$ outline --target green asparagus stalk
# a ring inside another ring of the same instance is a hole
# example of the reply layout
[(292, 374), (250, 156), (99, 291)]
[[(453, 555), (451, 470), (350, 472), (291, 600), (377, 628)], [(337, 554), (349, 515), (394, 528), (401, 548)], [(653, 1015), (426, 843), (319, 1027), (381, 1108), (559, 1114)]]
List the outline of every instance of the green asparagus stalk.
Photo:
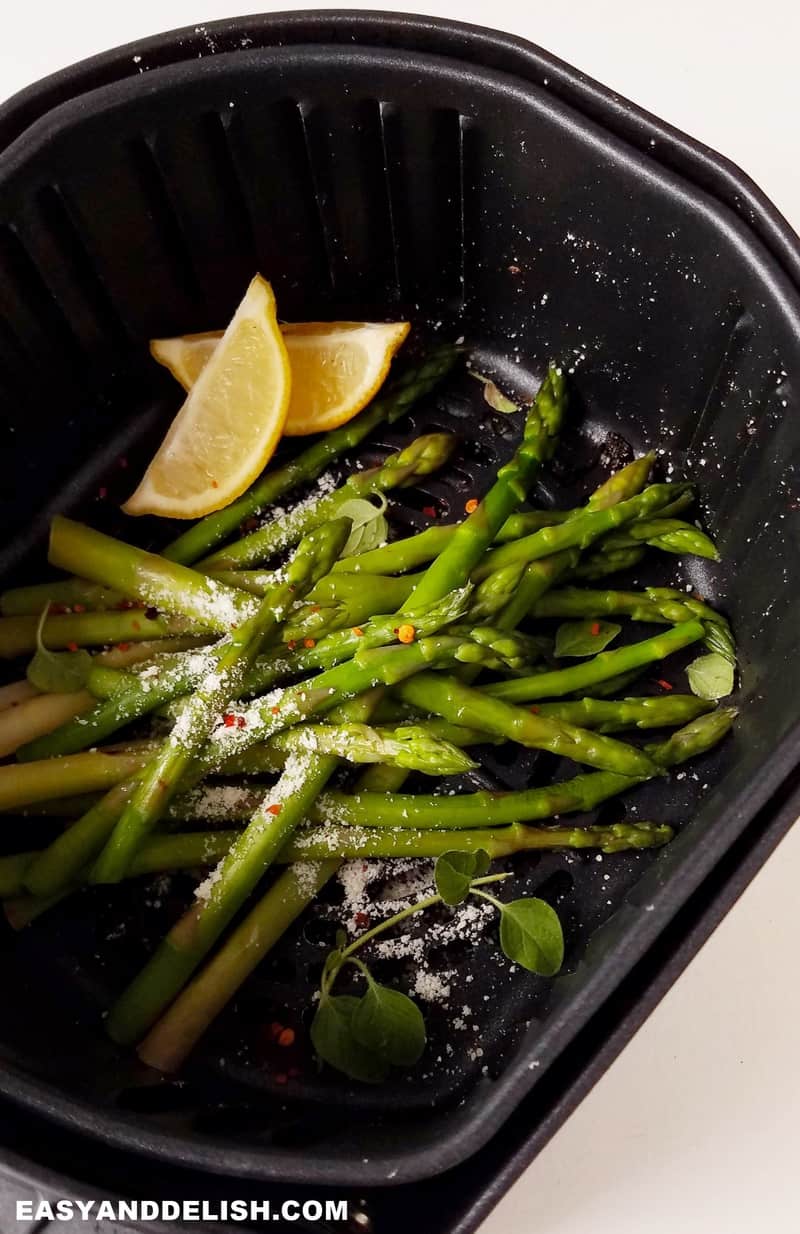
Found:
[(187, 530), (164, 550), (164, 556), (173, 561), (190, 564), (205, 556), (217, 545), (237, 532), (242, 521), (252, 516), (258, 516), (280, 497), (300, 485), (315, 481), (329, 464), (356, 446), (381, 424), (390, 424), (401, 417), (415, 403), (432, 391), (454, 366), (459, 350), (447, 345), (433, 350), (418, 364), (400, 375), (362, 412), (347, 424), (326, 434), (304, 451), (281, 467), (265, 474), (241, 498), (224, 509), (206, 517)]
[(68, 721), (73, 720), (94, 706), (94, 699), (88, 691), (80, 690), (66, 693), (40, 694), (0, 712), (0, 758), (5, 758), (14, 753), (23, 745), (51, 732)]
[(627, 549), (603, 550), (603, 542), (601, 541), (598, 551), (585, 555), (569, 573), (569, 578), (589, 581), (593, 581), (635, 568), (645, 556), (645, 546), (632, 547)]
[[(257, 700), (237, 713), (244, 719), (244, 727), (218, 728), (195, 761), (191, 774), (184, 777), (184, 788), (188, 790), (206, 776), (225, 767), (256, 745), (305, 718), (329, 710), (380, 685), (395, 685), (408, 676), (441, 663), (452, 663), (464, 640), (451, 636), (442, 635), (421, 639), (408, 646), (397, 645), (359, 650), (352, 659), (319, 675), (314, 681), (284, 688)], [(77, 879), (86, 865), (106, 843), (136, 782), (127, 781), (117, 785), (105, 798), (46, 849), (28, 875), (29, 890), (39, 896), (54, 896)], [(60, 792), (70, 792), (72, 787), (66, 786)]]
[(51, 526), (49, 557), (51, 564), (141, 600), (146, 604), (190, 619), (203, 627), (223, 634), (252, 616), (258, 607), (252, 596), (238, 592), (183, 566), (110, 537), (62, 516), (55, 516)]
[[(42, 640), (50, 650), (71, 650), (75, 647), (101, 646), (107, 644), (131, 643), (185, 633), (190, 625), (184, 617), (148, 616), (145, 610), (133, 609), (128, 611), (91, 612), (50, 616), (45, 619), (41, 631)], [(36, 616), (0, 617), (0, 658), (10, 659), (36, 651), (39, 620)]]
[(303, 539), (285, 571), (285, 580), (274, 587), (262, 601), (257, 613), (232, 630), (227, 639), (214, 654), (215, 664), (193, 694), (187, 699), (179, 719), (159, 751), (146, 766), (92, 872), (93, 882), (116, 882), (123, 876), (134, 853), (177, 791), (182, 779), (226, 707), (241, 694), (246, 673), (262, 644), (284, 622), (294, 603), (330, 570), (350, 534), (351, 524), (349, 519), (337, 519), (318, 527)]
[(213, 1020), (218, 1015), (262, 958), (300, 915), (312, 897), (318, 893), (339, 866), (340, 861), (330, 859), (298, 866), (291, 866), (281, 874), (272, 887), (234, 932), (202, 972), (187, 986), (139, 1045), (138, 1054), (147, 1065), (164, 1072), (175, 1071)]
[(551, 457), (563, 417), (566, 400), (565, 382), (560, 370), (551, 365), (534, 402), (526, 417), (522, 441), (510, 460), (498, 470), (495, 482), (468, 518), (459, 525), (447, 547), (436, 557), (406, 602), (407, 608), (417, 608), (439, 599), (455, 587), (460, 586), (473, 571), (502, 526), (524, 498), (540, 466)]
[(543, 749), (583, 764), (635, 776), (652, 774), (654, 764), (647, 754), (616, 739), (597, 735), (553, 716), (542, 716), (525, 709), (510, 706), (449, 676), (439, 673), (424, 673), (399, 685), (398, 692), (401, 698), (415, 707), (432, 711), (453, 723), (479, 728), (531, 748)]
[[(165, 1071), (178, 1066), (228, 999), (232, 996), (256, 965), (341, 865), (340, 859), (329, 859), (310, 865), (304, 862), (293, 864), (281, 875), (225, 943), (209, 964), (181, 992), (139, 1045), (139, 1056), (150, 1065)], [(377, 764), (360, 777), (362, 786), (391, 791), (400, 788), (406, 773)]]
[[(67, 723), (53, 733), (19, 749), (18, 756), (23, 761), (49, 758), (75, 752), (97, 744), (133, 720), (193, 690), (213, 666), (208, 653), (196, 653), (188, 656), (164, 657), (122, 686), (81, 717), (81, 723)], [(357, 626), (331, 634), (310, 646), (297, 647), (290, 652), (273, 653), (258, 658), (245, 675), (242, 692), (244, 696), (262, 693), (288, 677), (315, 670), (327, 670), (349, 659), (356, 653), (394, 643), (399, 623), (403, 620), (412, 625), (418, 638), (430, 636), (465, 614), (470, 588), (462, 588), (423, 610), (401, 617), (397, 614), (376, 617), (362, 628)], [(114, 678), (109, 683), (105, 673), (92, 671), (89, 680), (89, 691), (105, 694), (107, 686), (117, 684)]]
[(713, 541), (692, 523), (663, 517), (645, 520), (626, 527), (625, 532), (610, 535), (604, 543), (604, 547), (610, 550), (629, 547), (632, 543), (645, 542), (652, 547), (678, 555), (693, 555), (715, 561), (719, 560), (719, 553)]
[(7, 616), (38, 615), (47, 607), (71, 609), (74, 605), (78, 605), (78, 612), (88, 609), (98, 611), (118, 608), (127, 599), (122, 594), (80, 578), (69, 578), (45, 583), (20, 587), (7, 590), (0, 595), (0, 615)]
[(649, 516), (670, 501), (677, 486), (664, 484), (653, 484), (643, 491), (617, 504), (597, 509), (589, 509), (559, 525), (543, 528), (531, 535), (503, 545), (486, 553), (473, 573), (473, 581), (479, 581), (495, 570), (511, 564), (527, 563), (571, 547), (577, 547), (584, 550), (615, 528)]
[(568, 668), (559, 669), (496, 683), (485, 687), (484, 694), (515, 703), (525, 703), (548, 698), (558, 697), (591, 687), (623, 672), (662, 660), (671, 654), (703, 638), (706, 632), (702, 622), (696, 619), (684, 622), (649, 639), (614, 650), (602, 652), (596, 656)]
[[(537, 821), (571, 812), (585, 812), (639, 783), (640, 779), (605, 771), (585, 774), (548, 786), (507, 793), (479, 792), (454, 796), (360, 792), (352, 795), (338, 792), (326, 792), (311, 811), (311, 820), (324, 825), (344, 825), (359, 828), (465, 829), (482, 827), (489, 817), (495, 826)], [(665, 770), (683, 763), (710, 750), (727, 734), (737, 713), (733, 708), (721, 708), (699, 717), (670, 736), (667, 741), (646, 747), (657, 769)]]
[[(237, 835), (233, 845), (205, 883), (196, 890), (194, 903), (167, 935), (145, 966), (112, 1007), (106, 1025), (110, 1037), (121, 1044), (137, 1042), (178, 994), (232, 920), (305, 816), (337, 766), (338, 760), (330, 756), (319, 758), (307, 753), (291, 759), (278, 783), (270, 789), (248, 827)], [(356, 697), (337, 710), (337, 719), (349, 722), (367, 719), (375, 703), (375, 697)]]
[(418, 437), (402, 450), (388, 457), (379, 467), (352, 474), (341, 487), (311, 503), (303, 503), (287, 514), (273, 519), (262, 528), (211, 555), (202, 562), (203, 569), (240, 569), (259, 564), (298, 540), (301, 535), (331, 519), (336, 518), (349, 501), (383, 493), (397, 487), (410, 486), (442, 467), (449, 459), (456, 445), (456, 439), (448, 433), (433, 433)]

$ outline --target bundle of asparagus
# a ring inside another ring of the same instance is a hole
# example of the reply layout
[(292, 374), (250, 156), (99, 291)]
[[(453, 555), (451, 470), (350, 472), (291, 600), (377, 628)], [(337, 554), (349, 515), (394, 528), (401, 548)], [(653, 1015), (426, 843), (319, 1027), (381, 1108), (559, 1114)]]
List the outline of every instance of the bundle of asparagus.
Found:
[[(554, 453), (566, 407), (566, 378), (552, 365), (525, 416), (521, 442), (484, 496), (468, 501), (465, 520), (383, 543), (383, 508), (373, 503), (376, 536), (364, 536), (364, 503), (445, 467), (457, 443), (445, 432), (422, 435), (371, 471), (359, 471), (305, 499), (283, 518), (268, 517), (276, 500), (319, 474), (382, 423), (393, 422), (451, 370), (457, 352), (440, 347), (357, 416), (257, 482), (241, 500), (203, 519), (159, 554), (145, 552), (65, 518), (53, 520), (48, 560), (68, 575), (58, 581), (8, 590), (0, 598), (0, 657), (33, 654), (26, 679), (0, 690), (0, 755), (0, 810), (64, 820), (63, 831), (39, 852), (32, 844), (0, 860), (0, 888), (9, 921), (19, 929), (88, 883), (110, 883), (153, 872), (210, 867), (191, 903), (107, 1015), (108, 1033), (162, 1071), (177, 1068), (220, 1009), (345, 860), (402, 857), (436, 858), (436, 891), (349, 943), (343, 936), (326, 962), (311, 1036), (319, 1056), (351, 1076), (371, 1082), (419, 1057), (426, 1040), (419, 1010), (401, 992), (380, 986), (355, 952), (412, 912), (477, 895), (499, 912), (503, 951), (532, 971), (551, 976), (560, 966), (564, 941), (553, 909), (537, 900), (500, 900), (484, 888), (508, 874), (486, 874), (491, 860), (543, 848), (639, 849), (668, 843), (673, 831), (666, 823), (568, 826), (561, 816), (593, 807), (714, 747), (729, 730), (736, 712), (715, 704), (732, 690), (735, 654), (728, 622), (699, 598), (664, 588), (619, 591), (584, 585), (635, 565), (647, 550), (717, 558), (716, 546), (696, 525), (676, 518), (694, 499), (688, 484), (648, 483), (653, 457), (639, 458), (613, 475), (576, 510), (522, 510), (537, 474)], [(509, 741), (565, 757), (588, 770), (548, 785), (499, 794), (483, 791), (443, 795), (400, 791), (409, 772), (442, 777), (471, 771), (470, 746)], [(676, 693), (655, 665), (695, 643), (706, 650), (687, 670), (692, 692)], [(338, 975), (349, 964), (367, 981), (363, 998), (331, 993)], [(613, 647), (624, 619), (666, 627), (651, 636)], [(334, 771), (346, 765), (369, 765), (353, 788), (327, 788)], [(672, 734), (642, 747), (613, 734), (672, 728)], [(650, 669), (659, 691), (625, 697), (630, 682)], [(125, 742), (127, 728), (149, 716), (148, 737)], [(264, 523), (240, 533), (241, 520), (264, 515)], [(232, 932), (230, 924), (258, 896)]]

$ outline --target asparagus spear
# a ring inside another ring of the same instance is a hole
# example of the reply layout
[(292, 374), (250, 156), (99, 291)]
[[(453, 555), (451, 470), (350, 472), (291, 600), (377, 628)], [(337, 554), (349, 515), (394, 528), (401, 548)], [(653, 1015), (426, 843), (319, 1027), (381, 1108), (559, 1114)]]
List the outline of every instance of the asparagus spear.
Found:
[(157, 821), (226, 706), (240, 694), (245, 674), (263, 642), (286, 618), (297, 597), (305, 593), (326, 573), (346, 542), (351, 526), (348, 519), (337, 519), (315, 529), (302, 541), (285, 571), (285, 579), (264, 598), (256, 614), (233, 630), (226, 641), (214, 653), (214, 666), (187, 702), (169, 737), (144, 770), (92, 872), (92, 882), (115, 882), (123, 875), (135, 850)]
[(311, 529), (338, 515), (340, 510), (351, 500), (385, 492), (397, 487), (409, 486), (443, 466), (449, 459), (456, 445), (456, 439), (448, 433), (433, 433), (418, 437), (402, 450), (388, 457), (379, 467), (352, 474), (341, 487), (311, 503), (303, 503), (287, 514), (274, 518), (262, 528), (211, 555), (202, 562), (203, 568), (228, 570), (257, 565), (294, 542)]
[(447, 547), (436, 557), (406, 602), (406, 607), (413, 608), (433, 602), (464, 582), (477, 564), (509, 516), (524, 497), (540, 465), (551, 457), (563, 416), (566, 399), (565, 382), (560, 370), (551, 365), (526, 419), (521, 443), (510, 460), (498, 470), (495, 482), (473, 512), (459, 525)]
[(705, 637), (706, 629), (701, 621), (694, 619), (680, 624), (649, 639), (614, 650), (602, 652), (593, 658), (570, 667), (492, 684), (484, 688), (485, 694), (508, 702), (521, 703), (560, 696), (589, 688), (602, 681), (646, 664), (659, 661), (671, 654)]
[[(184, 617), (149, 616), (146, 610), (134, 609), (124, 612), (94, 612), (48, 616), (42, 625), (41, 636), (50, 650), (70, 650), (74, 647), (99, 646), (106, 644), (131, 643), (185, 633), (190, 625)], [(0, 618), (0, 658), (12, 658), (34, 652), (39, 619), (34, 616)]]
[[(271, 925), (270, 945), (277, 940), (344, 860), (383, 858), (435, 858), (448, 851), (485, 851), (493, 861), (523, 851), (551, 849), (599, 849), (605, 853), (664, 846), (674, 836), (669, 825), (639, 821), (605, 826), (536, 828), (517, 823), (504, 826), (455, 831), (337, 827), (310, 827), (297, 833), (277, 854), (277, 864), (309, 863), (304, 869), (281, 875), (264, 917)], [(136, 854), (129, 871), (130, 876), (186, 870), (216, 863), (227, 855), (240, 833), (233, 829), (151, 837)], [(39, 854), (34, 850), (0, 858), (0, 899), (25, 896), (24, 873)], [(235, 931), (218, 954), (239, 955), (248, 950), (244, 941), (251, 933), (255, 908), (247, 918), (248, 928)], [(298, 894), (291, 897), (295, 910), (289, 918), (275, 913), (275, 902), (285, 901), (288, 887)], [(260, 942), (259, 955), (247, 959), (247, 974), (265, 954)], [(212, 960), (206, 972), (214, 970), (216, 960)]]
[(258, 606), (253, 597), (227, 587), (188, 568), (110, 537), (62, 516), (55, 516), (51, 526), (49, 557), (51, 564), (141, 600), (148, 605), (189, 618), (205, 628), (224, 633), (253, 615)]
[(635, 568), (645, 556), (645, 548), (641, 546), (604, 552), (601, 540), (599, 550), (581, 559), (575, 568), (569, 572), (569, 578), (592, 581)]
[(39, 694), (0, 712), (0, 758), (4, 758), (15, 752), (19, 747), (53, 731), (69, 720), (73, 720), (94, 706), (94, 699), (87, 689), (65, 693)]
[[(208, 652), (162, 659), (149, 667), (81, 717), (81, 723), (68, 723), (49, 735), (19, 749), (18, 756), (21, 760), (41, 759), (72, 753), (96, 744), (131, 721), (196, 688), (213, 664)], [(242, 687), (242, 695), (259, 694), (285, 679), (311, 670), (330, 669), (357, 653), (396, 642), (398, 626), (402, 620), (413, 627), (418, 638), (432, 635), (464, 614), (469, 593), (468, 587), (454, 591), (439, 602), (413, 614), (378, 616), (364, 626), (342, 630), (290, 652), (273, 653), (258, 658), (245, 675)], [(92, 672), (88, 688), (104, 693), (105, 675)]]
[(201, 520), (164, 549), (164, 556), (173, 561), (191, 564), (237, 531), (241, 522), (249, 517), (259, 515), (280, 497), (300, 485), (316, 480), (329, 464), (364, 440), (379, 425), (396, 421), (415, 403), (432, 391), (452, 369), (459, 351), (451, 346), (442, 346), (432, 350), (420, 363), (401, 374), (362, 412), (347, 424), (329, 432), (292, 460), (263, 476), (239, 499), (223, 510), (212, 514)]
[(624, 532), (610, 535), (605, 542), (605, 547), (610, 550), (629, 547), (632, 543), (645, 542), (651, 546), (677, 555), (694, 555), (715, 561), (719, 560), (720, 556), (715, 544), (708, 536), (693, 524), (681, 520), (669, 519), (661, 517), (642, 521), (627, 527)]
[[(296, 919), (341, 864), (340, 859), (327, 859), (310, 867), (304, 862), (292, 864), (278, 879), (223, 946), (217, 957), (182, 991), (141, 1043), (139, 1049), (140, 1056), (151, 1065), (162, 1069), (179, 1064), (214, 1017), (292, 920)], [(361, 777), (362, 786), (389, 791), (400, 788), (406, 773), (377, 764)], [(240, 945), (246, 932), (247, 946), (243, 951)]]
[[(361, 650), (349, 661), (320, 674), (312, 683), (303, 683), (275, 691), (238, 712), (244, 722), (244, 727), (219, 727), (196, 759), (190, 774), (184, 777), (184, 787), (188, 789), (207, 775), (218, 771), (255, 745), (267, 740), (274, 734), (313, 714), (326, 711), (379, 685), (394, 685), (408, 676), (439, 663), (453, 662), (463, 640), (453, 636), (442, 635), (421, 639), (407, 646), (397, 645)], [(54, 895), (75, 880), (88, 862), (106, 842), (134, 785), (129, 781), (118, 785), (97, 805), (45, 850), (28, 875), (30, 891), (45, 896)]]
[[(479, 792), (455, 796), (367, 793), (348, 794), (337, 792), (326, 792), (311, 811), (311, 818), (317, 823), (377, 828), (464, 829), (483, 826), (489, 817), (495, 826), (540, 820), (571, 812), (590, 811), (607, 799), (639, 783), (640, 779), (606, 771), (580, 775), (556, 784), (509, 793)], [(662, 770), (681, 764), (713, 748), (729, 731), (737, 712), (731, 708), (721, 708), (701, 716), (671, 735), (668, 741), (645, 747), (656, 767)]]
[[(233, 845), (205, 883), (196, 890), (194, 904), (169, 932), (147, 964), (124, 991), (109, 1012), (106, 1027), (111, 1038), (120, 1043), (137, 1042), (175, 998), (234, 917), (303, 818), (337, 766), (336, 757), (305, 754), (291, 759), (279, 781), (267, 794), (248, 827), (237, 835)], [(368, 717), (375, 699), (356, 698), (340, 709), (338, 718), (353, 721)]]
[(449, 721), (481, 729), (531, 748), (543, 749), (588, 765), (635, 776), (652, 774), (653, 766), (651, 759), (643, 752), (612, 738), (596, 735), (553, 716), (534, 715), (528, 710), (510, 706), (451, 677), (438, 673), (424, 673), (397, 686), (400, 697), (415, 707), (433, 711)]
[(531, 535), (503, 545), (486, 553), (473, 573), (474, 581), (478, 581), (501, 567), (522, 562), (527, 563), (571, 547), (586, 549), (598, 539), (614, 528), (648, 516), (669, 502), (677, 486), (665, 484), (653, 484), (640, 493), (616, 504), (597, 509), (589, 509), (557, 526), (545, 527)]

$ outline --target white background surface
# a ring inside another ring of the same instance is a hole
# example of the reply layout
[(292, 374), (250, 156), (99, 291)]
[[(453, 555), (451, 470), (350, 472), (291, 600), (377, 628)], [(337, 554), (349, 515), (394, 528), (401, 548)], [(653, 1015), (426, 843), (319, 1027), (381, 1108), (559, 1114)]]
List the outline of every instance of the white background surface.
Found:
[[(480, 1234), (753, 1234), (799, 1234), (800, 1076), (797, 1029), (800, 1020), (800, 984), (797, 967), (797, 885), (800, 878), (800, 828), (795, 828), (718, 931), (609, 1072), (486, 1222)], [(408, 7), (505, 29), (531, 39), (740, 163), (800, 231), (800, 69), (800, 6), (796, 0), (673, 0), (663, 5), (641, 0), (496, 0), (490, 5), (472, 0), (409, 0)], [(4, 6), (4, 29), (0, 47), (0, 96), (7, 96), (45, 74), (98, 51), (166, 29), (269, 8), (338, 7), (316, 2), (248, 5), (215, 0), (32, 0)], [(350, 7), (396, 9), (402, 3), (362, 5), (352, 0)]]

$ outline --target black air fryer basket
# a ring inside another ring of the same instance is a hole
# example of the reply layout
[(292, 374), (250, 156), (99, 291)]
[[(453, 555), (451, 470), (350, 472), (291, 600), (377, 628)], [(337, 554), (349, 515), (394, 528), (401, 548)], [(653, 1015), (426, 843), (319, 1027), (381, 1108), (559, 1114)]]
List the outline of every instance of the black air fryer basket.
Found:
[[(176, 397), (147, 359), (147, 338), (223, 325), (256, 268), (271, 279), (286, 319), (411, 317), (421, 338), (464, 336), (477, 364), (522, 396), (535, 389), (550, 356), (573, 370), (572, 422), (563, 453), (571, 465), (544, 479), (538, 499), (570, 504), (609, 466), (649, 447), (663, 451), (675, 477), (695, 480), (725, 565), (681, 562), (674, 574), (731, 616), (741, 653), (740, 718), (734, 735), (683, 777), (646, 786), (633, 797), (640, 816), (684, 824), (676, 841), (656, 854), (517, 857), (515, 887), (546, 896), (558, 907), (568, 936), (565, 975), (550, 983), (500, 962), (493, 940), (428, 956), (452, 977), (451, 1010), (430, 1010), (431, 1047), (417, 1070), (373, 1091), (309, 1069), (289, 1086), (279, 1085), (259, 1029), (275, 1017), (302, 1024), (337, 905), (325, 902), (299, 923), (212, 1030), (178, 1083), (160, 1082), (103, 1037), (101, 1014), (172, 919), (189, 886), (177, 878), (166, 894), (140, 882), (121, 892), (86, 891), (2, 946), (8, 998), (0, 1004), (1, 1093), (32, 1112), (120, 1149), (239, 1179), (372, 1188), (430, 1178), (476, 1154), (521, 1107), (535, 1123), (538, 1090), (551, 1106), (559, 1058), (579, 1076), (581, 1029), (609, 1011), (691, 902), (782, 791), (797, 762), (800, 686), (795, 647), (800, 604), (799, 523), (800, 258), (795, 237), (740, 173), (548, 57), (508, 36), (420, 18), (326, 12), (250, 19), (153, 40), (85, 63), (12, 100), (0, 121), (0, 391), (3, 397), (2, 568), (6, 577), (36, 577), (49, 516), (60, 509), (130, 536), (115, 508), (162, 432)], [(514, 445), (508, 420), (488, 412), (477, 385), (462, 374), (360, 454), (366, 459), (424, 427), (454, 427), (463, 441), (456, 466), (392, 511), (407, 526), (424, 526), (428, 504), (457, 516)], [(504, 789), (558, 773), (549, 762), (488, 753), (476, 781)]]

